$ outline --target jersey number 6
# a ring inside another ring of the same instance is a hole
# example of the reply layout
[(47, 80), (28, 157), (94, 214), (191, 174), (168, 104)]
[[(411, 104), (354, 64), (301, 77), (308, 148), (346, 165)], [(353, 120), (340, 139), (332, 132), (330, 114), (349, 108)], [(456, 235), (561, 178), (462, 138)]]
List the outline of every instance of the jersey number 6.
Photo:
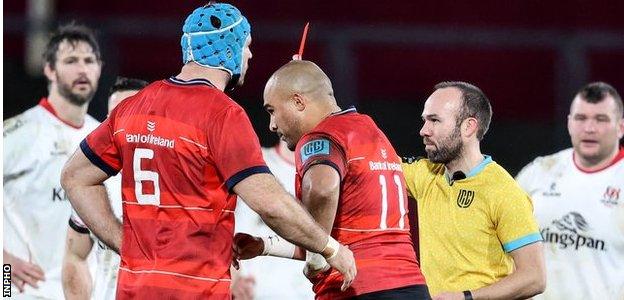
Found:
[[(154, 151), (150, 149), (140, 148), (136, 148), (134, 153), (133, 162), (133, 168), (135, 184), (135, 194), (137, 201), (140, 205), (160, 205), (159, 174), (155, 172), (141, 169), (141, 159), (153, 159), (154, 155)], [(154, 194), (143, 194), (143, 181), (152, 181), (154, 188)]]

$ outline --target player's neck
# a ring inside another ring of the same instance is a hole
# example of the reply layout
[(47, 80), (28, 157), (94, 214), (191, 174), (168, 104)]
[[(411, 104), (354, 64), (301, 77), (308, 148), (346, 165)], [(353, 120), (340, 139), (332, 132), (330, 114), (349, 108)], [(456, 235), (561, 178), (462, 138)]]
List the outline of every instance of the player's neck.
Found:
[(467, 174), (484, 160), (484, 157), (480, 150), (479, 144), (470, 146), (465, 144), (464, 148), (461, 153), (457, 158), (446, 164), (445, 163), (446, 170), (448, 174), (453, 174), (458, 171), (460, 171)]
[(323, 116), (318, 120), (318, 124), (319, 123), (328, 117), (334, 114), (342, 111), (342, 109), (334, 102), (328, 102), (330, 103), (321, 104), (319, 107), (319, 114), (317, 115)]
[(49, 95), (48, 96), (48, 102), (53, 109), (57, 117), (63, 121), (73, 126), (77, 127), (81, 127), (84, 123), (85, 116), (87, 112), (89, 102), (79, 106), (72, 103), (64, 97), (59, 94), (56, 88), (52, 87)]
[(226, 72), (222, 70), (211, 68), (203, 67), (193, 62), (192, 63), (188, 63), (183, 66), (181, 71), (176, 77), (176, 78), (187, 81), (193, 79), (206, 79), (215, 86), (218, 90), (224, 91), (227, 84), (230, 79), (230, 75)]
[(610, 165), (620, 152), (620, 149), (617, 144), (616, 146), (610, 154), (601, 159), (595, 160), (584, 158), (575, 151), (573, 157), (575, 164), (585, 172), (592, 172), (603, 169)]

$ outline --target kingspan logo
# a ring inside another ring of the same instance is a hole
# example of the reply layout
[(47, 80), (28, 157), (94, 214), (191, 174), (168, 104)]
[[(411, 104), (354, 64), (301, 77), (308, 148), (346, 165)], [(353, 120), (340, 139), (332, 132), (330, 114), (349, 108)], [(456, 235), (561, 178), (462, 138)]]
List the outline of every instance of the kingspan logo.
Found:
[(571, 212), (557, 220), (553, 220), (552, 225), (544, 228), (540, 231), (545, 243), (551, 243), (559, 246), (559, 248), (564, 249), (571, 248), (569, 249), (579, 250), (579, 248), (588, 248), (601, 251), (605, 251), (605, 241), (588, 235), (591, 229), (588, 223), (580, 213), (576, 212)]

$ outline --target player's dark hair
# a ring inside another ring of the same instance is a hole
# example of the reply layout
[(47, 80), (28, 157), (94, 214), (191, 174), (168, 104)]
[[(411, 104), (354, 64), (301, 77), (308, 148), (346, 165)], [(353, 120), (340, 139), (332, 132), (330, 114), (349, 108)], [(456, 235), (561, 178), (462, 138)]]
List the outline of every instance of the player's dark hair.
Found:
[(576, 94), (584, 101), (595, 104), (601, 102), (605, 99), (610, 95), (615, 101), (617, 110), (616, 115), (622, 117), (624, 114), (624, 107), (622, 99), (617, 91), (614, 87), (607, 83), (603, 82), (592, 82), (582, 87)]
[(472, 117), (478, 120), (477, 139), (482, 140), (487, 131), (488, 131), (492, 115), (492, 109), (488, 98), (479, 88), (469, 83), (458, 81), (444, 81), (446, 82), (441, 82), (435, 85), (435, 90), (452, 87), (459, 89), (462, 94), (462, 104), (457, 116), (457, 127), (464, 120), (467, 118)]
[(57, 58), (57, 51), (60, 44), (66, 40), (74, 47), (79, 42), (86, 42), (92, 49), (98, 61), (101, 61), (101, 56), (100, 49), (93, 31), (89, 28), (83, 25), (78, 25), (72, 22), (61, 26), (53, 33), (45, 48), (43, 55), (44, 62), (49, 64), (52, 69), (54, 69)]
[(141, 90), (149, 84), (148, 82), (140, 79), (130, 78), (118, 76), (115, 82), (110, 89), (109, 95), (119, 91), (134, 90)]

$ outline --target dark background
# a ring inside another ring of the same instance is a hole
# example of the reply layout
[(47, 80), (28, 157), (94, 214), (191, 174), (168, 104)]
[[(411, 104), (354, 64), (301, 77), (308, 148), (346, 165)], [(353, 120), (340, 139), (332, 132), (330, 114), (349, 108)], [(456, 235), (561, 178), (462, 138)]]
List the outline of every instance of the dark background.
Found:
[[(356, 105), (359, 111), (371, 115), (402, 155), (422, 155), (424, 151), (418, 132), (422, 124), (420, 115), (424, 101), (431, 92), (435, 83), (445, 80), (461, 80), (470, 82), (482, 88), (492, 102), (494, 115), (491, 127), (482, 145), (482, 151), (490, 155), (514, 175), (535, 156), (549, 154), (570, 146), (565, 124), (570, 102), (576, 91), (585, 83), (598, 80), (609, 82), (624, 94), (624, 1), (541, 1), (533, 0), (511, 1), (488, 0), (390, 1), (230, 1), (239, 8), (252, 24), (252, 58), (244, 87), (237, 89), (232, 95), (248, 112), (263, 145), (268, 147), (278, 139), (268, 131), (268, 116), (261, 109), (263, 85), (272, 72), (288, 61), (297, 50), (302, 28), (306, 21), (312, 22), (304, 58), (317, 62), (332, 78), (337, 98), (342, 105)], [(4, 120), (36, 104), (47, 92), (40, 66), (29, 63), (44, 50), (28, 41), (39, 33), (43, 37), (59, 24), (74, 20), (96, 29), (105, 61), (99, 90), (88, 112), (102, 121), (106, 113), (106, 94), (115, 77), (119, 75), (142, 78), (151, 81), (177, 74), (181, 66), (180, 35), (184, 18), (205, 1), (104, 1), (62, 0), (50, 1), (47, 8), (33, 6), (36, 0), (4, 2)]]

